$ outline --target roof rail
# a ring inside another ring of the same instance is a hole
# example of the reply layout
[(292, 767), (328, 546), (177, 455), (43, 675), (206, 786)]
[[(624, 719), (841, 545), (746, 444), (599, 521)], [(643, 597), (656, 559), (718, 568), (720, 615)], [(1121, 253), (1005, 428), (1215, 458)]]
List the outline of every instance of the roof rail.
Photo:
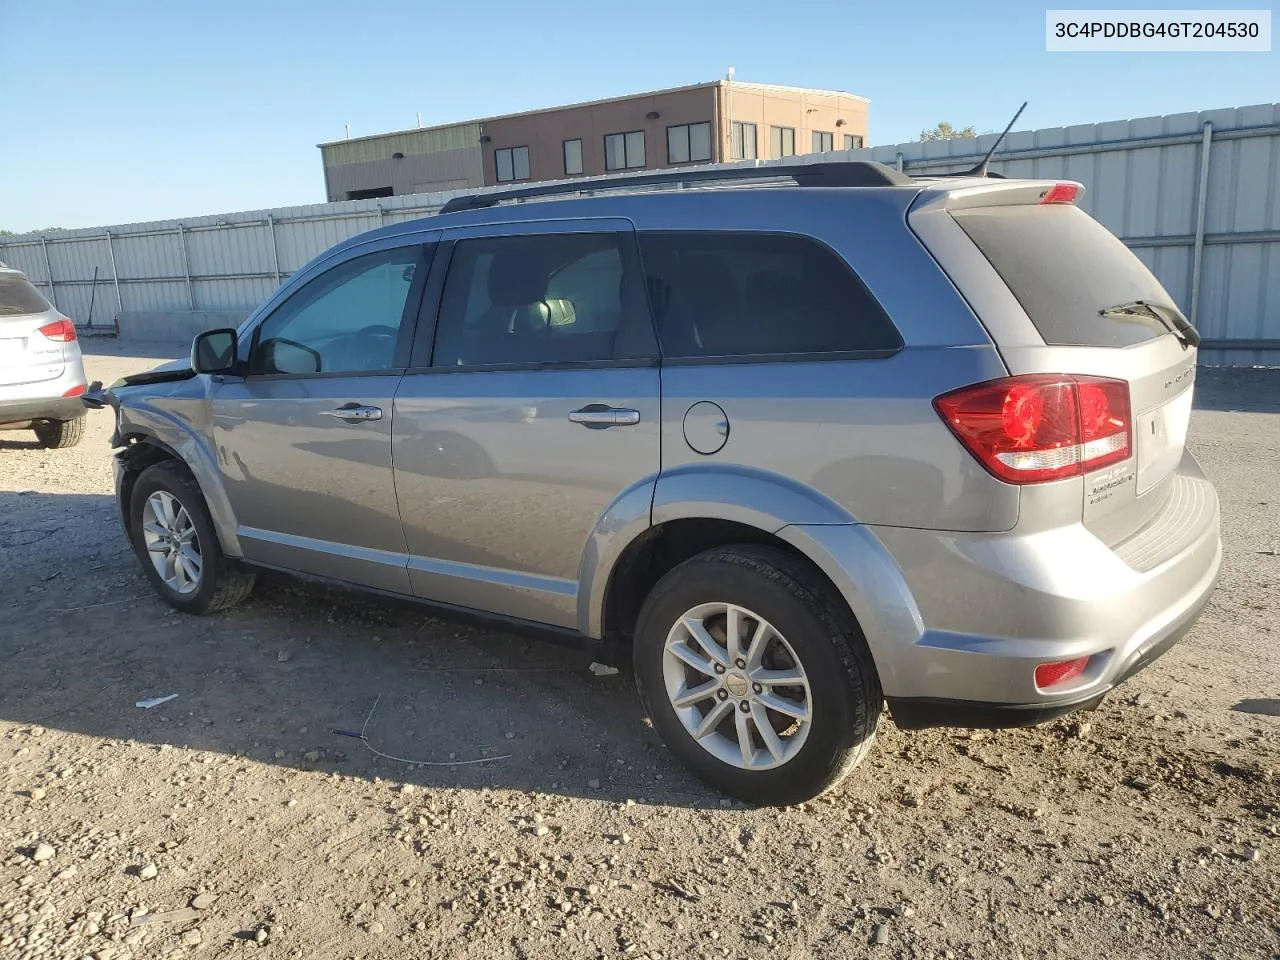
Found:
[(868, 161), (839, 161), (818, 163), (765, 166), (744, 166), (718, 169), (668, 170), (657, 173), (589, 180), (569, 181), (456, 197), (446, 203), (439, 212), (446, 213), (490, 207), (502, 202), (574, 194), (590, 194), (600, 191), (650, 186), (780, 179), (790, 179), (801, 187), (852, 187), (906, 185), (914, 182), (910, 177), (884, 164)]

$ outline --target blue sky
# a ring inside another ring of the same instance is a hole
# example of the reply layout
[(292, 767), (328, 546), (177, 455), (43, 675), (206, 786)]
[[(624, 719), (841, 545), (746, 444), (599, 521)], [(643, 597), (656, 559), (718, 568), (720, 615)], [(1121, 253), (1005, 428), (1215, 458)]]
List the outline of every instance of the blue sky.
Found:
[(414, 126), (418, 111), (432, 124), (716, 79), (732, 64), (739, 80), (847, 90), (870, 98), (870, 143), (907, 141), (939, 121), (999, 130), (1023, 98), (1031, 102), (1018, 127), (1025, 129), (1269, 102), (1280, 92), (1280, 53), (1049, 54), (1044, 51), (1044, 5), (995, 0), (973, 6), (928, 0), (910, 3), (734, 2), (472, 2), (229, 0), (217, 3), (0, 1), (0, 229), (91, 226), (324, 201), (318, 142), (340, 138), (346, 122), (355, 136)]

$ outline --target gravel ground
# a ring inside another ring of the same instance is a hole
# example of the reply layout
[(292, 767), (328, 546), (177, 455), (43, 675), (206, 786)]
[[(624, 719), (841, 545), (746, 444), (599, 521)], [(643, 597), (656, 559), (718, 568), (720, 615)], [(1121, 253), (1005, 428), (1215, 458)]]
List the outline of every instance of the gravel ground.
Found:
[[(123, 540), (112, 503), (107, 413), (91, 412), (86, 441), (74, 450), (42, 451), (16, 432), (0, 440), (0, 957), (378, 957), (641, 958), (1280, 957), (1280, 657), (1277, 652), (1280, 545), (1275, 465), (1280, 462), (1280, 372), (1202, 372), (1190, 443), (1221, 492), (1226, 558), (1220, 589), (1190, 637), (1091, 713), (1027, 731), (901, 733), (886, 721), (872, 757), (835, 793), (792, 810), (752, 809), (723, 801), (686, 776), (647, 727), (626, 676), (594, 676), (582, 654), (309, 587), (269, 581), (232, 614), (198, 620), (173, 613), (152, 596)], [(111, 343), (91, 343), (90, 376), (107, 380), (154, 364)], [(134, 706), (140, 697), (178, 695), (149, 711)], [(333, 729), (366, 731), (371, 750)]]

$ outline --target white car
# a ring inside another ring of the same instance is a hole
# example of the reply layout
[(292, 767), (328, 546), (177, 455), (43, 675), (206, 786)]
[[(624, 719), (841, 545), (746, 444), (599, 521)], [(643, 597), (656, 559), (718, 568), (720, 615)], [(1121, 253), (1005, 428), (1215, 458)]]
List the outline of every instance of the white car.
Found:
[(69, 447), (81, 441), (86, 410), (80, 398), (87, 384), (74, 322), (54, 308), (21, 272), (0, 263), (0, 430), (32, 429), (40, 443), (47, 448)]

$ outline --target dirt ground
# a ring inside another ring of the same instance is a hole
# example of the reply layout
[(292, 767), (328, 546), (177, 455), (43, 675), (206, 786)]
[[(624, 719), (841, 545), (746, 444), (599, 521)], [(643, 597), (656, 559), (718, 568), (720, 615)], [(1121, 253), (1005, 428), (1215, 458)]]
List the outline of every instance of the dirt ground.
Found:
[[(750, 809), (724, 801), (688, 777), (647, 728), (628, 677), (592, 675), (585, 655), (309, 587), (267, 581), (232, 614), (198, 620), (173, 613), (152, 595), (121, 535), (111, 494), (108, 412), (91, 413), (86, 440), (74, 450), (40, 451), (21, 433), (0, 438), (0, 957), (595, 958), (1191, 958), (1280, 957), (1280, 372), (1202, 371), (1190, 443), (1221, 492), (1226, 556), (1220, 588), (1190, 637), (1090, 713), (1026, 731), (901, 733), (886, 719), (872, 757), (835, 793), (797, 809)], [(110, 343), (91, 343), (90, 376), (108, 380), (155, 364)], [(367, 726), (368, 746), (402, 760), (384, 759), (335, 730)], [(137, 699), (178, 694), (154, 710), (135, 707)]]

